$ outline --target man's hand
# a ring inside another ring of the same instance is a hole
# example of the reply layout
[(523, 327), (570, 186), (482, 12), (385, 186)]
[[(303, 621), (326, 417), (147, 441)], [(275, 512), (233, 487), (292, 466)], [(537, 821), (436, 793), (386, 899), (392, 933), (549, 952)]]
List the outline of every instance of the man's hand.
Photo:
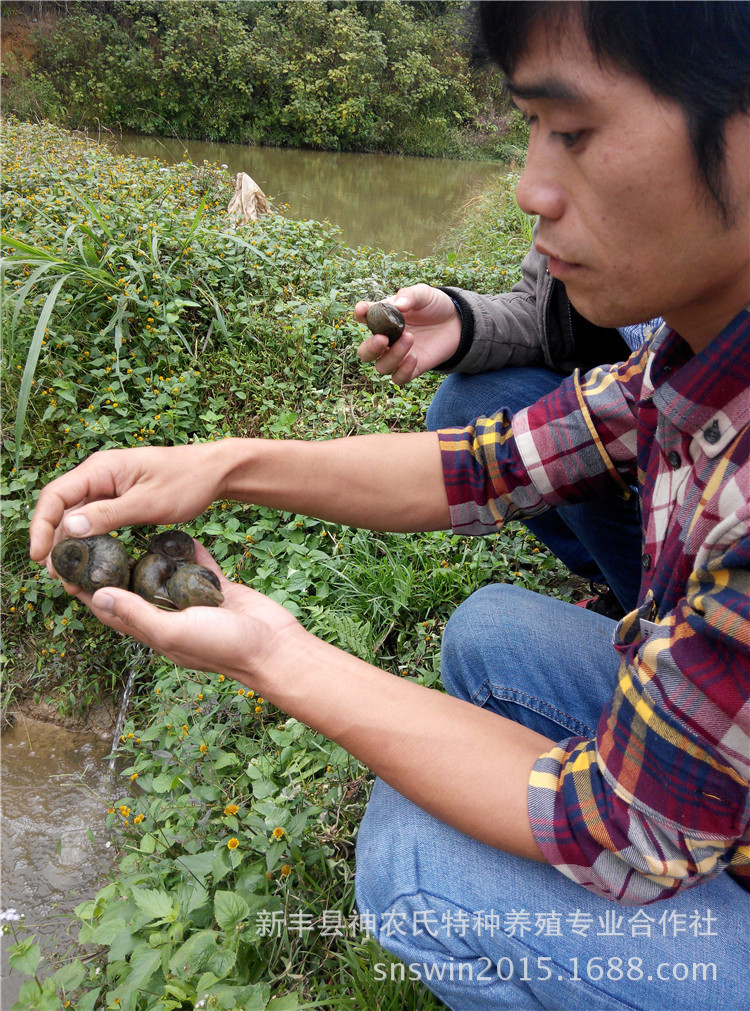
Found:
[(50, 482), (41, 492), (30, 526), (30, 554), (32, 559), (43, 563), (57, 540), (64, 536), (87, 536), (105, 533), (134, 524), (157, 524), (186, 522), (195, 518), (218, 497), (225, 472), (219, 461), (222, 455), (222, 443), (163, 448), (153, 447), (97, 452), (74, 469)]
[(259, 673), (267, 668), (281, 645), (296, 633), (305, 634), (294, 617), (280, 605), (246, 586), (226, 580), (211, 555), (196, 541), (196, 563), (214, 570), (220, 581), (224, 602), (219, 608), (195, 606), (180, 612), (165, 611), (149, 603), (136, 594), (117, 588), (104, 588), (91, 595), (80, 591), (77, 595), (103, 623), (150, 646), (153, 650), (185, 668), (220, 673), (258, 690), (263, 687)]
[[(457, 351), (461, 332), (461, 321), (451, 298), (439, 289), (421, 283), (414, 286), (403, 288), (387, 301), (395, 305), (403, 314), (406, 326), (403, 334), (389, 349), (386, 335), (374, 335), (364, 340), (358, 348), (358, 355), (363, 362), (374, 361), (376, 370), (382, 375), (391, 374), (395, 385), (404, 385), (413, 379), (449, 359)], [(358, 302), (355, 307), (355, 315), (359, 322), (363, 321), (371, 302)]]

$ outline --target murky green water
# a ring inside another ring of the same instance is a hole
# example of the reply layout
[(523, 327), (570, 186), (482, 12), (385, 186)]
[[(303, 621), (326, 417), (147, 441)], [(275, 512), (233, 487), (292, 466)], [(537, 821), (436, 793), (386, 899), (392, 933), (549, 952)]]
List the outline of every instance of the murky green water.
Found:
[[(20, 718), (15, 726), (2, 732), (1, 746), (2, 796), (2, 909), (12, 907), (26, 916), (25, 924), (46, 947), (54, 942), (58, 951), (65, 952), (70, 942), (65, 933), (69, 921), (64, 915), (86, 898), (90, 898), (104, 879), (110, 863), (106, 825), (106, 803), (121, 789), (104, 760), (110, 749), (107, 742), (90, 733), (74, 732), (50, 725)], [(5, 949), (13, 939), (10, 935), (3, 937), (1, 1008), (5, 1011), (16, 1001), (22, 977), (9, 972)]]
[(375, 154), (335, 153), (177, 140), (126, 134), (112, 141), (122, 153), (161, 158), (171, 163), (188, 158), (198, 165), (204, 160), (227, 165), (227, 173), (247, 172), (275, 201), (288, 203), (290, 215), (297, 218), (327, 219), (342, 229), (344, 241), (350, 245), (369, 245), (400, 253), (406, 251), (420, 257), (429, 255), (445, 229), (459, 222), (466, 206), (508, 169), (503, 164), (431, 159)]

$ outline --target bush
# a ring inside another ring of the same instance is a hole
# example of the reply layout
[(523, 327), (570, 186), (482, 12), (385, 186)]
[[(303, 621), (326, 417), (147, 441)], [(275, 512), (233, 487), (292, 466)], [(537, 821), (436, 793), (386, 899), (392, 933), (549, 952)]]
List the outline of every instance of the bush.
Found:
[[(377, 150), (435, 156), (498, 153), (496, 95), (483, 80), (471, 74), (460, 36), (464, 4), (417, 5), (390, 0), (374, 4), (317, 0), (301, 3), (245, 3), (240, 0), (118, 0), (112, 3), (70, 4), (71, 11), (34, 31), (37, 89), (47, 88), (40, 97), (40, 110), (74, 127), (115, 126), (146, 133), (335, 150)], [(24, 89), (17, 73), (10, 72), (11, 87)], [(17, 102), (18, 113), (25, 117), (29, 102)], [(481, 117), (493, 123), (491, 128), (479, 127)]]

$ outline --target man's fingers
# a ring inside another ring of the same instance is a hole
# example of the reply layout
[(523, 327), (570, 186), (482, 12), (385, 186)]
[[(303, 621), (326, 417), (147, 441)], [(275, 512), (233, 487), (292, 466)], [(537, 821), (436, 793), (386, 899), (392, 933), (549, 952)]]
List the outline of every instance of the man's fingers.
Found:
[(383, 335), (374, 335), (364, 340), (358, 347), (357, 354), (363, 362), (369, 362), (376, 361), (388, 348), (388, 339)]
[(137, 491), (127, 492), (116, 498), (97, 500), (75, 509), (63, 517), (62, 529), (65, 535), (79, 537), (103, 534), (126, 527), (148, 521), (148, 516), (154, 512), (153, 505), (145, 501), (150, 492), (140, 486)]
[(375, 366), (376, 370), (382, 375), (394, 373), (401, 365), (414, 344), (414, 335), (408, 331), (403, 333), (401, 337), (376, 361)]
[(175, 613), (162, 610), (148, 602), (137, 594), (114, 587), (105, 587), (98, 590), (91, 597), (82, 593), (81, 597), (100, 621), (122, 633), (149, 643), (159, 642), (158, 650), (162, 652), (168, 651), (175, 632), (167, 622), (175, 617)]
[(355, 315), (360, 322), (364, 322), (364, 319), (369, 308), (373, 303), (368, 301), (359, 301), (355, 304), (354, 311)]
[(407, 384), (419, 374), (418, 369), (418, 361), (416, 355), (408, 354), (404, 359), (396, 370), (392, 373), (392, 379), (395, 385), (402, 386)]
[[(30, 525), (30, 557), (40, 562), (46, 558), (54, 543), (55, 534), (66, 512), (71, 512), (91, 500), (112, 498), (116, 493), (116, 480), (109, 467), (104, 467), (99, 462), (102, 456), (95, 454), (82, 464), (48, 484), (40, 493)], [(82, 530), (77, 536), (85, 535)]]

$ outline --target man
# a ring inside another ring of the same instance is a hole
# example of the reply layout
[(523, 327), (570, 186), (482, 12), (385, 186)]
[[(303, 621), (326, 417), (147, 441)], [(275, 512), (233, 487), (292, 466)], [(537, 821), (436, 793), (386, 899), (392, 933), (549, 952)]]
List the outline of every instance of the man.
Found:
[[(468, 425), (476, 418), (493, 414), (502, 407), (514, 414), (558, 387), (576, 368), (585, 373), (594, 366), (623, 360), (662, 324), (660, 319), (618, 329), (597, 327), (583, 318), (570, 303), (563, 284), (549, 274), (547, 260), (533, 245), (521, 263), (521, 278), (508, 293), (489, 296), (458, 288), (437, 288), (422, 283), (401, 289), (390, 299), (403, 313), (407, 330), (392, 347), (383, 335), (371, 335), (359, 345), (358, 354), (365, 363), (373, 361), (380, 374), (391, 374), (396, 385), (403, 385), (430, 369), (450, 373), (438, 390), (427, 412), (426, 427), (431, 431)], [(583, 504), (563, 505), (526, 520), (525, 525), (574, 573), (590, 583), (597, 593), (580, 604), (612, 618), (619, 618), (636, 605), (640, 581), (640, 522), (637, 494), (627, 499), (614, 493)], [(371, 302), (358, 302), (354, 311), (363, 323)]]
[(394, 678), (311, 636), (278, 604), (224, 578), (225, 606), (167, 615), (125, 591), (107, 588), (83, 599), (104, 622), (149, 644), (181, 665), (228, 674), (334, 739), (379, 775), (358, 841), (358, 903), (373, 914), (379, 938), (454, 1009), (508, 1008), (736, 1007), (746, 989), (750, 786), (750, 312), (750, 165), (750, 12), (747, 4), (489, 4), (480, 6), (484, 29), (516, 102), (531, 123), (531, 141), (517, 201), (540, 221), (536, 243), (579, 311), (601, 327), (664, 316), (662, 331), (625, 363), (572, 380), (511, 420), (502, 414), (461, 431), (356, 437), (323, 443), (228, 440), (215, 444), (100, 453), (43, 489), (31, 527), (31, 557), (43, 561), (58, 533), (97, 533), (132, 523), (180, 522), (195, 516), (214, 498), (234, 498), (378, 529), (486, 532), (511, 516), (638, 482), (644, 518), (643, 583), (638, 609), (618, 625), (601, 615), (509, 587), (486, 587), (458, 609), (445, 634), (443, 678), (456, 698)]

